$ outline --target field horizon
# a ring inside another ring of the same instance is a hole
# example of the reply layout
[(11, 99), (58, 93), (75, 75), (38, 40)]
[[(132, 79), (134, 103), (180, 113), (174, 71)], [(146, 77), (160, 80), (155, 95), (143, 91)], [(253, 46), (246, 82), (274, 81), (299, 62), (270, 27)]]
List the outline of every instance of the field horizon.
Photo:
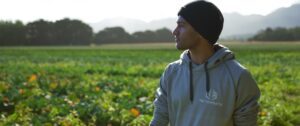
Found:
[[(79, 45), (69, 45), (55, 46), (57, 45), (51, 46), (0, 46), (0, 49), (18, 49), (22, 48), (33, 49), (39, 49), (37, 48), (46, 49), (95, 49), (176, 49), (175, 44), (175, 42), (141, 42), (137, 43), (115, 43), (111, 44), (93, 45), (95, 44), (83, 46)], [(289, 47), (291, 48), (289, 49), (298, 49), (298, 46), (300, 46), (300, 41), (288, 41), (290, 42), (282, 41), (233, 41), (222, 41), (218, 43), (229, 47), (240, 47), (244, 48), (249, 46), (253, 47), (258, 46), (262, 47), (261, 46), (265, 47), (268, 46), (274, 47), (285, 46), (282, 48)]]

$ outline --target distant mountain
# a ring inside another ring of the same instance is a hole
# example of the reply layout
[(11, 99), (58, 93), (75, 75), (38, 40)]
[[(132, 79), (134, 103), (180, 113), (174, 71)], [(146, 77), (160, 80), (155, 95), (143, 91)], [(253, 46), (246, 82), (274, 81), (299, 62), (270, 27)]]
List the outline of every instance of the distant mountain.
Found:
[(265, 26), (272, 27), (276, 27), (281, 26), (290, 27), (299, 26), (300, 24), (300, 13), (299, 15), (300, 9), (300, 4), (295, 4), (290, 7), (286, 8), (281, 8), (268, 15), (267, 16), (262, 22)]
[(262, 28), (261, 24), (257, 22), (259, 22), (263, 20), (264, 16), (258, 15), (254, 15), (244, 16), (237, 13), (224, 13), (224, 26), (221, 37), (236, 36), (248, 34), (249, 34), (253, 33)]
[[(248, 15), (244, 16), (237, 13), (224, 13), (225, 22), (222, 34), (221, 35), (222, 38), (233, 38), (231, 37), (239, 38), (240, 35), (243, 39), (245, 36), (249, 36), (253, 35), (259, 31), (268, 27), (289, 27), (300, 26), (300, 4), (296, 4), (286, 8), (281, 8), (276, 10), (270, 14), (265, 16), (257, 15)], [(127, 31), (131, 33), (136, 32), (134, 31), (154, 30), (165, 27), (173, 30), (176, 26), (176, 17), (172, 18), (168, 18), (149, 22), (145, 22), (140, 20), (123, 18), (117, 18), (102, 20), (101, 22), (95, 23), (90, 24), (94, 31), (94, 32), (98, 32), (106, 27), (118, 26), (122, 26)]]
[(258, 15), (252, 15), (244, 16), (236, 13), (224, 14), (225, 22), (224, 28), (222, 33), (222, 37), (226, 37), (239, 36), (239, 35), (244, 36), (249, 36), (249, 34), (254, 34), (261, 30), (262, 30), (268, 27), (274, 28), (275, 27), (291, 27), (300, 26), (300, 13), (299, 15), (300, 9), (300, 4), (296, 4), (286, 8), (281, 8), (276, 10), (268, 15), (264, 16)]

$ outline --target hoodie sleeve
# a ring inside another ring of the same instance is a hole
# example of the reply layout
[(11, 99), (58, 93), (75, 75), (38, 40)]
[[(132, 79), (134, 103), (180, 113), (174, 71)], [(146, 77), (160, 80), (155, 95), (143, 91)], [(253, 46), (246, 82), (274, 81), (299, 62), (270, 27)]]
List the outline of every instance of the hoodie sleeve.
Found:
[(161, 77), (160, 81), (159, 86), (156, 91), (156, 99), (154, 101), (154, 113), (152, 121), (150, 122), (150, 126), (164, 126), (168, 125), (169, 121), (168, 110), (167, 93), (166, 91), (167, 87), (165, 82), (166, 78), (166, 70)]
[(250, 73), (246, 70), (244, 70), (241, 74), (239, 79), (237, 87), (237, 91), (236, 108), (234, 114), (234, 122), (236, 126), (257, 126), (257, 119), (258, 109), (259, 107), (258, 100), (260, 96), (260, 92), (258, 87), (255, 81), (252, 77)]

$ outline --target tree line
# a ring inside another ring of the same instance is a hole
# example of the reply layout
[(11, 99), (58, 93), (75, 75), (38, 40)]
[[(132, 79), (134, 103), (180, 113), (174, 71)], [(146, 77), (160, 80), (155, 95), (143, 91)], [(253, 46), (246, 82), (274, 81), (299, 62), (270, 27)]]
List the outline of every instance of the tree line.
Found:
[[(0, 21), (0, 46), (11, 46), (42, 45), (88, 45), (95, 44), (97, 45), (101, 44), (114, 43), (129, 43), (152, 42), (171, 42), (175, 40), (170, 30), (166, 28), (162, 28), (154, 31), (149, 30), (143, 31), (138, 31), (131, 34), (127, 32), (121, 27), (109, 27), (94, 33), (91, 27), (87, 24), (79, 20), (65, 18), (54, 22), (48, 21), (42, 19), (31, 22), (25, 24), (20, 21)], [(248, 40), (252, 41), (300, 41), (300, 27), (286, 28), (279, 27), (277, 28), (267, 28), (259, 32)]]
[(279, 27), (277, 28), (267, 28), (259, 32), (251, 38), (248, 40), (257, 41), (299, 41), (300, 39), (300, 27), (288, 28)]
[(20, 21), (14, 21), (16, 22), (8, 21), (0, 21), (0, 46), (31, 45), (85, 45), (96, 44), (119, 43), (126, 43), (149, 42), (170, 42), (174, 40), (174, 38), (170, 30), (166, 28), (162, 28), (154, 31), (148, 30), (135, 32), (131, 34), (127, 32), (121, 27), (112, 27), (106, 28), (97, 32), (98, 33), (93, 33), (92, 28), (87, 24), (79, 20), (74, 20), (67, 18), (52, 22), (41, 19), (25, 24)]

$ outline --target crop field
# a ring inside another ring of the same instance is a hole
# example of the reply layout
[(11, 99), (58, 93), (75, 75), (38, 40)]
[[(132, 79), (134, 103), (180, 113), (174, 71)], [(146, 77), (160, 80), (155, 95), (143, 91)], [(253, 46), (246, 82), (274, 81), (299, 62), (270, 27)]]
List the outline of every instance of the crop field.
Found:
[[(159, 79), (164, 69), (169, 63), (178, 59), (181, 52), (175, 49), (173, 44), (125, 44), (121, 45), (107, 45), (83, 47), (0, 47), (0, 125), (41, 125), (50, 126), (54, 125), (71, 126), (81, 125), (92, 126), (124, 126), (128, 125), (139, 126), (147, 126), (152, 117), (154, 107), (152, 103), (155, 97), (155, 91), (158, 85)], [(237, 43), (223, 43), (227, 46), (235, 53), (236, 59), (249, 69), (261, 89), (260, 110), (258, 117), (258, 122), (260, 126), (300, 126), (300, 42), (289, 43), (285, 42), (277, 43)]]

